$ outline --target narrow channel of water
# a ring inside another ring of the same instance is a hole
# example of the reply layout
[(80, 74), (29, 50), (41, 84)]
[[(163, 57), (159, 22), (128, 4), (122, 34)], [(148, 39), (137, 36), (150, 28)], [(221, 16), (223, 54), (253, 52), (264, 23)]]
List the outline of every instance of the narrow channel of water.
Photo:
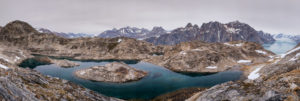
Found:
[[(44, 64), (34, 63), (37, 61), (33, 61), (33, 63), (38, 64), (33, 67), (32, 68), (42, 73), (43, 74), (68, 80), (81, 85), (85, 87), (105, 95), (119, 98), (124, 99), (146, 99), (144, 100), (150, 99), (162, 94), (169, 92), (174, 91), (181, 88), (192, 87), (209, 87), (225, 82), (234, 80), (238, 80), (243, 73), (239, 71), (229, 71), (212, 74), (184, 74), (173, 72), (162, 67), (145, 62), (131, 61), (126, 61), (127, 64), (133, 67), (138, 69), (147, 71), (148, 75), (142, 79), (138, 81), (131, 82), (125, 83), (115, 83), (95, 82), (78, 78), (73, 74), (74, 71), (79, 69), (91, 67), (93, 66), (104, 65), (108, 63), (113, 62), (113, 60), (109, 61), (74, 61), (81, 65), (71, 68), (62, 68), (53, 64)], [(28, 62), (24, 61), (23, 63), (23, 67), (29, 66)]]

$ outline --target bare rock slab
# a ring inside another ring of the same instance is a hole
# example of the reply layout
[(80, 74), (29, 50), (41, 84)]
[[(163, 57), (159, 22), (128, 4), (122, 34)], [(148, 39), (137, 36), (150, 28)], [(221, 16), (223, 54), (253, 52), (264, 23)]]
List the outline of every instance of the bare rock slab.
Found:
[(147, 72), (140, 70), (134, 69), (136, 68), (131, 67), (124, 63), (114, 62), (112, 63), (107, 64), (104, 66), (95, 66), (88, 68), (79, 70), (74, 72), (74, 73), (77, 77), (89, 80), (104, 82), (108, 82), (121, 83), (132, 81), (136, 81), (141, 79), (147, 75)]

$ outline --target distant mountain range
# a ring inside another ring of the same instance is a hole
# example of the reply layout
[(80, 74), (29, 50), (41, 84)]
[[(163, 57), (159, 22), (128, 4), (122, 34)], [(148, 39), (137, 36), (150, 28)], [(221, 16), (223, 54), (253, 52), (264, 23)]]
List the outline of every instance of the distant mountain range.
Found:
[(98, 37), (107, 38), (122, 37), (126, 37), (133, 38), (141, 40), (152, 37), (159, 37), (159, 36), (167, 33), (167, 31), (161, 27), (153, 27), (153, 29), (151, 31), (147, 29), (143, 28), (129, 27), (123, 27), (125, 28), (115, 29), (115, 28), (111, 30), (107, 30), (102, 33), (99, 34)]
[(95, 36), (105, 38), (125, 37), (134, 38), (140, 40), (144, 40), (148, 42), (152, 43), (156, 45), (174, 45), (182, 42), (186, 42), (195, 40), (199, 40), (205, 42), (225, 42), (241, 40), (260, 43), (261, 44), (267, 44), (276, 42), (271, 34), (256, 30), (247, 24), (236, 21), (224, 24), (219, 22), (213, 22), (205, 23), (200, 27), (197, 25), (193, 25), (189, 23), (184, 27), (177, 28), (171, 31), (168, 31), (161, 27), (154, 27), (150, 30), (144, 28), (130, 27), (125, 27), (118, 29), (115, 28), (111, 30), (107, 30), (97, 35), (86, 34), (82, 33), (64, 33), (51, 31), (44, 28), (36, 29), (40, 32), (45, 33), (51, 33), (63, 37), (68, 38), (89, 37), (93, 37)]
[(68, 33), (58, 32), (52, 31), (48, 29), (44, 28), (37, 28), (35, 29), (41, 33), (54, 34), (58, 36), (60, 36), (66, 38), (73, 38), (88, 37), (93, 37), (97, 36), (92, 34), (78, 33)]
[(292, 40), (296, 42), (296, 43), (300, 43), (300, 35), (290, 35), (284, 34), (280, 33), (282, 34), (275, 34), (271, 36), (274, 36), (272, 37), (276, 39), (283, 38), (287, 38)]

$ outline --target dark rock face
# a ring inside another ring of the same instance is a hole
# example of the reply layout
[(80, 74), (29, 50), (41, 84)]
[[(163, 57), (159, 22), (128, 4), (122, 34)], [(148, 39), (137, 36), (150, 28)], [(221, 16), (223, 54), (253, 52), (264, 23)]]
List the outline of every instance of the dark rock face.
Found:
[(74, 72), (74, 74), (78, 77), (89, 80), (104, 82), (115, 82), (120, 83), (132, 81), (135, 81), (140, 79), (147, 75), (148, 74), (144, 71), (138, 70), (132, 67), (131, 67), (124, 63), (113, 62), (113, 63), (106, 64), (105, 66), (96, 66), (80, 70)]
[(239, 21), (234, 21), (236, 22), (231, 22), (226, 24), (222, 24), (218, 22), (214, 22), (204, 23), (201, 27), (201, 32), (196, 38), (196, 40), (199, 40), (207, 42), (224, 42), (242, 40), (247, 41), (261, 43), (259, 44), (269, 43), (273, 43), (275, 40), (270, 36), (272, 35), (264, 33), (261, 31), (257, 31), (247, 24), (238, 22)]
[(205, 23), (201, 26), (200, 30), (197, 25), (193, 25), (189, 23), (185, 28), (179, 28), (174, 30), (169, 34), (161, 35), (160, 37), (156, 38), (152, 37), (144, 40), (151, 43), (153, 43), (156, 45), (173, 45), (177, 44), (181, 42), (185, 42), (189, 41), (196, 40), (207, 42), (225, 42), (242, 40), (245, 41), (256, 42), (261, 44), (268, 43), (272, 43), (275, 41), (271, 35), (266, 33), (264, 33), (261, 31), (257, 31), (247, 24), (236, 21), (237, 22), (232, 22), (225, 24), (224, 24), (217, 22), (213, 22)]
[(109, 38), (122, 37), (126, 37), (138, 39), (144, 39), (150, 37), (157, 37), (161, 35), (166, 33), (166, 31), (161, 27), (155, 27), (150, 31), (146, 29), (143, 28), (141, 29), (134, 27), (124, 27), (124, 28), (108, 30), (98, 35), (98, 37), (105, 38)]
[(156, 45), (173, 45), (177, 44), (181, 42), (185, 42), (190, 41), (195, 38), (198, 33), (199, 35), (200, 30), (198, 26), (196, 25), (193, 26), (190, 22), (186, 27), (182, 28), (178, 28), (174, 30), (167, 34), (164, 34), (159, 37), (153, 37), (145, 39), (145, 41), (152, 43)]

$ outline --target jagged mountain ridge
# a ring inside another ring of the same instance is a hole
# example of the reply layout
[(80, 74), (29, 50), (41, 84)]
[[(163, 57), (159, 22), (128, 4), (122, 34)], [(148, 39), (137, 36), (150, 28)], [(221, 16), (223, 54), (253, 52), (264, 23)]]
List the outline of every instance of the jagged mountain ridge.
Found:
[(286, 38), (293, 40), (297, 43), (300, 43), (300, 35), (290, 35), (284, 34), (280, 33), (282, 34), (276, 34), (272, 35), (275, 39)]
[(58, 32), (52, 31), (48, 29), (42, 28), (37, 28), (36, 30), (40, 32), (41, 33), (54, 34), (58, 36), (60, 36), (66, 38), (73, 38), (88, 37), (93, 37), (97, 36), (92, 34), (78, 33), (70, 33)]
[(198, 27), (198, 25), (192, 25), (191, 23), (187, 24), (187, 26), (183, 28), (178, 28), (172, 31), (171, 32), (170, 34), (166, 34), (162, 35), (161, 36), (156, 38), (154, 37), (146, 39), (144, 39), (148, 42), (153, 43), (157, 45), (172, 45), (177, 44), (181, 42), (184, 42), (194, 40), (198, 40), (206, 42), (225, 42), (242, 40), (246, 41), (255, 42), (262, 44), (267, 43), (272, 43), (275, 41), (271, 35), (267, 33), (265, 33), (261, 31), (257, 31), (253, 28), (247, 24), (236, 21), (235, 22), (231, 22), (226, 24), (223, 24), (219, 22), (211, 22), (202, 24), (201, 28)]
[(164, 34), (158, 37), (153, 37), (145, 39), (145, 41), (152, 43), (156, 45), (173, 45), (178, 44), (182, 42), (192, 41), (200, 31), (199, 27), (196, 25), (194, 25), (194, 26), (190, 23), (185, 26), (187, 27), (178, 28), (172, 31), (168, 34)]
[(99, 34), (98, 37), (106, 38), (123, 37), (127, 37), (131, 38), (140, 39), (140, 40), (145, 39), (151, 37), (157, 37), (161, 35), (166, 33), (167, 31), (161, 27), (153, 27), (153, 29), (151, 31), (147, 29), (143, 28), (129, 27), (126, 27), (118, 29), (115, 28), (111, 30), (107, 30)]
[[(215, 22), (203, 23), (200, 29), (198, 25), (193, 25), (189, 23), (184, 27), (178, 28), (171, 31), (167, 31), (161, 27), (154, 27), (150, 30), (144, 28), (130, 27), (126, 27), (118, 29), (115, 28), (111, 30), (107, 30), (97, 35), (95, 35), (80, 33), (76, 34), (72, 33), (61, 33), (48, 30), (43, 28), (37, 29), (40, 32), (45, 33), (49, 33), (53, 34), (67, 38), (90, 37), (97, 36), (97, 37), (106, 38), (125, 37), (134, 38), (140, 40), (144, 40), (148, 42), (153, 43), (156, 45), (174, 45), (180, 43), (194, 40), (198, 40), (206, 42), (225, 42), (242, 40), (245, 41), (256, 42), (262, 44), (269, 44), (275, 41), (273, 37), (268, 33), (261, 31), (257, 31), (253, 28), (247, 24), (236, 21), (223, 24), (219, 22), (215, 21)], [(294, 38), (296, 41), (295, 37)]]

